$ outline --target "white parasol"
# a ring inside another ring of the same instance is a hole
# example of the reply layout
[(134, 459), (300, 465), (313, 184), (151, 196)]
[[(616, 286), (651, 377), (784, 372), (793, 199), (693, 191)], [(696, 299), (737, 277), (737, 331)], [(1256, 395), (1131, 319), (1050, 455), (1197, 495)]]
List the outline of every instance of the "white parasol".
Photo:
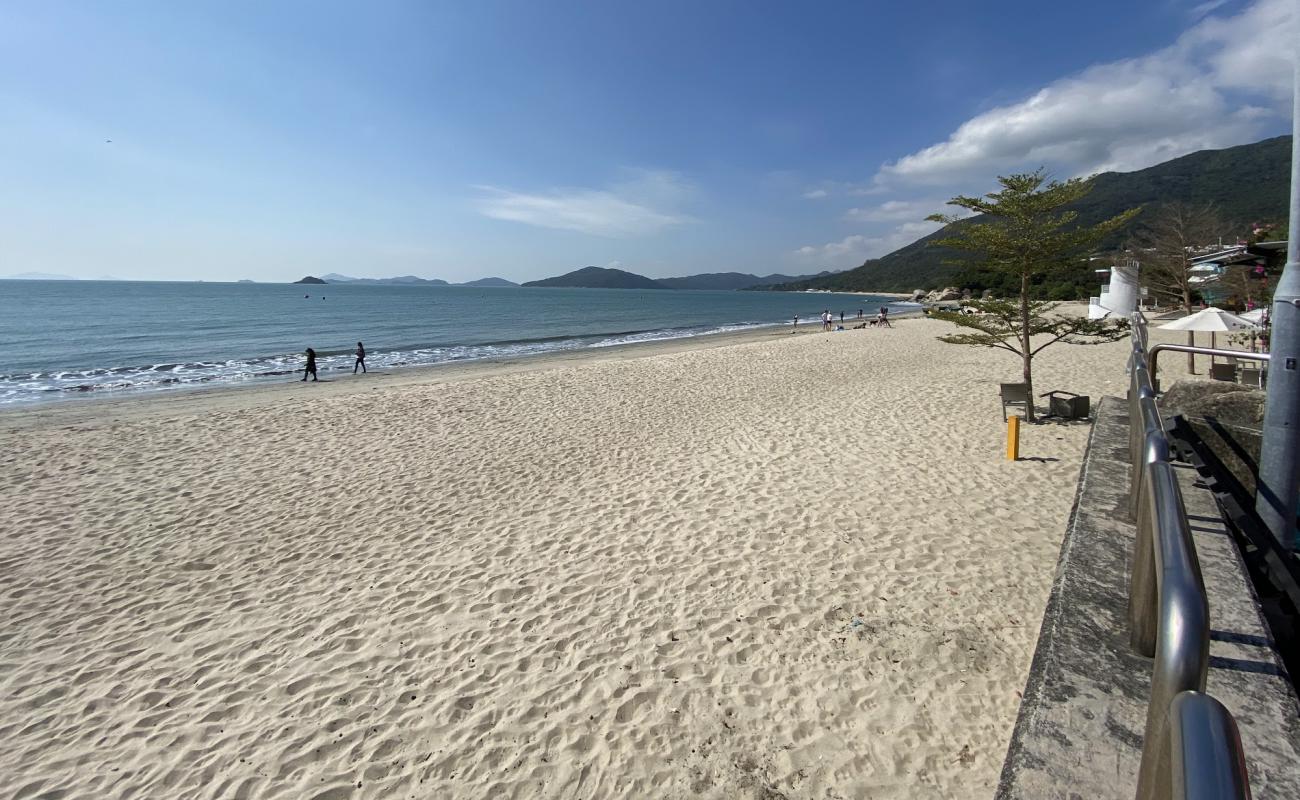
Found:
[(1259, 325), (1240, 316), (1215, 307), (1209, 307), (1190, 315), (1161, 325), (1159, 329), (1170, 330), (1197, 331), (1214, 333), (1256, 329)]
[(1195, 313), (1159, 326), (1163, 330), (1199, 331), (1211, 333), (1211, 347), (1215, 347), (1215, 334), (1222, 332), (1257, 330), (1260, 326), (1241, 317), (1216, 307), (1208, 307)]
[(1260, 307), (1253, 310), (1237, 315), (1242, 319), (1246, 320), (1257, 326), (1262, 326), (1268, 310), (1266, 307)]

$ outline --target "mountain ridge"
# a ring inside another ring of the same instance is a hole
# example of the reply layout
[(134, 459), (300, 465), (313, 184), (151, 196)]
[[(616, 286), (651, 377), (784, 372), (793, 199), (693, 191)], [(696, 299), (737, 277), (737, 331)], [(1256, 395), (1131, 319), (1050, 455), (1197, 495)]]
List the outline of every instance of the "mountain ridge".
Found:
[(653, 279), (639, 274), (618, 269), (589, 266), (557, 276), (523, 283), (523, 287), (615, 288), (675, 290), (682, 289), (713, 290), (736, 290), (763, 287), (778, 283), (830, 275), (829, 271), (819, 273), (815, 276), (790, 276), (775, 274), (764, 277), (738, 272), (704, 273), (679, 277)]
[[(1226, 222), (1244, 227), (1254, 221), (1285, 221), (1288, 214), (1291, 137), (1286, 135), (1228, 148), (1199, 151), (1129, 173), (1107, 172), (1098, 175), (1092, 192), (1074, 205), (1080, 224), (1094, 224), (1134, 207), (1147, 206), (1137, 219), (1101, 243), (1099, 251), (1118, 248), (1130, 232), (1140, 227), (1152, 206), (1162, 202), (1181, 201), (1191, 203), (1215, 202)], [(861, 266), (829, 276), (765, 287), (770, 290), (799, 291), (810, 289), (901, 292), (962, 284), (974, 289), (988, 288), (984, 282), (995, 278), (958, 265), (942, 263), (960, 255), (949, 249), (930, 246), (931, 242), (951, 235), (950, 225), (881, 257), (867, 260)], [(1096, 291), (1096, 280), (1089, 267), (1084, 267), (1041, 284), (1039, 294), (1057, 299), (1074, 299)]]

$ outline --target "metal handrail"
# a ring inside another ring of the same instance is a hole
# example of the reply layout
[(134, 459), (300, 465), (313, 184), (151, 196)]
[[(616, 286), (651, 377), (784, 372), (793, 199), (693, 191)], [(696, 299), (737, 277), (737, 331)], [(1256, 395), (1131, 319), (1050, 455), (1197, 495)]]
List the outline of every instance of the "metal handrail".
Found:
[[(1177, 800), (1216, 800), (1220, 798), (1250, 798), (1249, 784), (1239, 732), (1232, 716), (1222, 704), (1208, 695), (1187, 690), (1177, 695), (1171, 703), (1167, 736), (1168, 747), (1165, 751), (1169, 763), (1158, 772), (1169, 780), (1156, 788), (1159, 795)], [(1203, 746), (1208, 740), (1212, 747)]]
[(1271, 361), (1269, 353), (1258, 353), (1245, 351), (1165, 343), (1159, 343), (1149, 349), (1147, 355), (1148, 369), (1152, 379), (1152, 386), (1156, 385), (1158, 356), (1162, 352), (1169, 351), (1191, 353), (1195, 354), (1267, 362)]
[[(1129, 600), (1130, 641), (1135, 650), (1154, 659), (1137, 796), (1141, 800), (1157, 797), (1196, 797), (1197, 786), (1204, 782), (1203, 769), (1214, 773), (1214, 785), (1241, 786), (1241, 791), (1216, 797), (1250, 798), (1238, 740), (1235, 754), (1224, 749), (1223, 726), (1201, 701), (1192, 701), (1190, 711), (1174, 700), (1188, 692), (1203, 693), (1208, 669), (1209, 609), (1198, 560), (1179, 486), (1170, 458), (1170, 447), (1156, 402), (1153, 380), (1155, 360), (1147, 357), (1145, 321), (1139, 312), (1134, 315), (1129, 397), (1131, 477), (1130, 510), (1137, 527)], [(1220, 708), (1235, 732), (1231, 715), (1211, 698), (1199, 695)], [(1184, 795), (1170, 795), (1171, 786), (1183, 786)], [(1180, 755), (1170, 756), (1175, 745)]]
[(1199, 566), (1172, 465), (1168, 461), (1147, 464), (1147, 501), (1143, 510), (1153, 531), (1153, 564), (1155, 591), (1146, 593), (1158, 602), (1154, 632), (1154, 660), (1144, 739), (1144, 748), (1138, 775), (1138, 798), (1159, 797), (1155, 790), (1163, 775), (1159, 768), (1160, 754), (1167, 749), (1168, 719), (1173, 698), (1187, 689), (1204, 692), (1208, 666), (1209, 634), (1209, 610)]

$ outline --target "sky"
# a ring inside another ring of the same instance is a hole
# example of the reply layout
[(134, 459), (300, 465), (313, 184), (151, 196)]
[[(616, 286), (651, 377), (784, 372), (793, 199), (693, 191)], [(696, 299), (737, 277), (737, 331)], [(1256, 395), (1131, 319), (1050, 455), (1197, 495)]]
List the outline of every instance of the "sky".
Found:
[(9, 0), (0, 14), (0, 276), (26, 272), (152, 280), (289, 280), (331, 272), (374, 278), (409, 274), (458, 282), (494, 275), (521, 282), (595, 264), (661, 277), (720, 271), (798, 274), (855, 267), (936, 229), (923, 220), (956, 194), (992, 191), (998, 175), (1045, 167), (1056, 177), (1138, 169), (1197, 150), (1242, 144), (1290, 131), (1295, 0), (1050, 3), (1031, 1), (802, 3), (693, 1), (513, 2), (71, 2)]

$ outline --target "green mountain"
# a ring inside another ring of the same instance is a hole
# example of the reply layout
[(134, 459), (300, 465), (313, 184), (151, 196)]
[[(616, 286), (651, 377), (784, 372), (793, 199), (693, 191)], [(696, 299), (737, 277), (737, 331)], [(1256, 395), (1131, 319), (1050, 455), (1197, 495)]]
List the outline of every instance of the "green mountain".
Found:
[(523, 287), (558, 287), (603, 288), (658, 289), (664, 288), (650, 278), (621, 270), (590, 266), (555, 277), (522, 283)]
[(747, 273), (725, 272), (723, 273), (710, 273), (680, 277), (656, 279), (655, 282), (664, 288), (683, 289), (736, 290), (770, 286), (776, 284), (807, 280), (832, 274), (828, 272), (823, 272), (816, 275), (792, 276), (774, 274), (763, 277)]
[[(1132, 173), (1100, 173), (1092, 191), (1075, 206), (1081, 224), (1093, 224), (1137, 206), (1153, 207), (1165, 202), (1215, 203), (1223, 219), (1244, 235), (1254, 221), (1285, 222), (1288, 215), (1291, 136), (1282, 136), (1251, 144), (1219, 150), (1200, 151)], [(877, 259), (871, 259), (854, 269), (818, 278), (766, 287), (775, 290), (828, 289), (838, 291), (907, 291), (955, 285), (975, 289), (998, 288), (997, 277), (942, 262), (959, 256), (949, 249), (929, 246), (929, 242), (949, 236), (947, 227)], [(1097, 290), (1097, 280), (1085, 264), (1073, 273), (1050, 277), (1038, 289), (1039, 295), (1060, 299), (1082, 298)], [(1142, 213), (1129, 226), (1102, 243), (1101, 250), (1119, 247), (1131, 231), (1144, 225)]]
[(736, 290), (768, 287), (775, 284), (806, 280), (834, 274), (830, 272), (823, 272), (816, 275), (794, 276), (775, 274), (762, 277), (753, 274), (733, 272), (700, 274), (675, 278), (653, 279), (627, 271), (590, 266), (560, 276), (523, 283), (524, 287), (628, 288), (639, 289), (687, 289)]

